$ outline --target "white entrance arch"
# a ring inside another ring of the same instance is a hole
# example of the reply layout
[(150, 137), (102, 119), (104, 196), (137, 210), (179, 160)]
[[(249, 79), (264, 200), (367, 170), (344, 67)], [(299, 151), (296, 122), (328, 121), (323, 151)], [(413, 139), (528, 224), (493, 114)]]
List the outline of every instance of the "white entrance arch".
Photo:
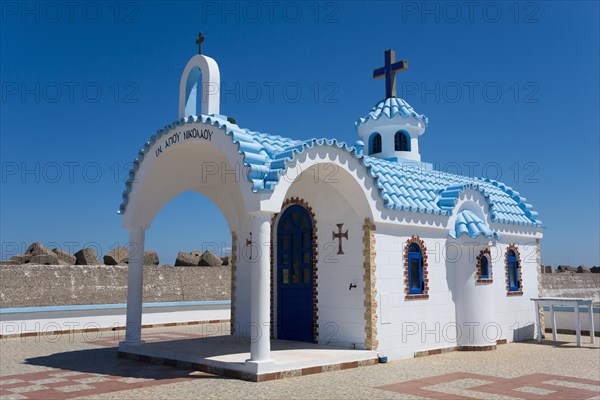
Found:
[[(259, 251), (268, 256), (270, 249), (270, 229), (271, 213), (261, 211), (260, 200), (263, 195), (254, 193), (253, 188), (260, 176), (263, 167), (252, 164), (262, 157), (251, 152), (254, 147), (242, 140), (243, 133), (237, 128), (231, 131), (220, 118), (192, 117), (172, 126), (147, 142), (134, 163), (134, 169), (128, 180), (123, 203), (120, 210), (123, 215), (123, 226), (129, 230), (130, 252), (128, 274), (127, 321), (126, 340), (122, 344), (123, 348), (141, 344), (141, 325), (143, 290), (143, 257), (145, 233), (161, 208), (177, 195), (185, 191), (192, 190), (205, 195), (217, 205), (223, 214), (231, 232), (251, 232)], [(257, 369), (257, 364), (270, 363), (270, 337), (260, 332), (269, 330), (269, 256), (248, 262), (244, 267), (251, 269), (250, 284), (251, 302), (250, 313), (252, 329), (250, 368)]]
[(174, 124), (147, 142), (134, 162), (134, 168), (126, 184), (127, 188), (123, 195), (124, 199), (120, 212), (123, 216), (123, 226), (129, 230), (140, 227), (148, 230), (155, 215), (168, 201), (183, 191), (193, 190), (205, 195), (218, 204), (226, 218), (230, 229), (234, 230), (239, 224), (242, 215), (259, 211), (261, 196), (254, 193), (254, 182), (251, 178), (254, 168), (247, 159), (248, 155), (242, 148), (243, 144), (236, 140), (232, 131), (218, 119), (213, 120), (189, 117), (186, 122)]
[(306, 149), (301, 153), (295, 155), (293, 161), (288, 162), (287, 167), (269, 198), (263, 201), (262, 207), (279, 213), (281, 206), (293, 188), (304, 179), (323, 182), (328, 184), (338, 193), (348, 201), (357, 215), (365, 216), (362, 218), (376, 219), (379, 214), (379, 210), (384, 208), (373, 178), (361, 164), (360, 160), (353, 156), (347, 151), (335, 145), (317, 146)]

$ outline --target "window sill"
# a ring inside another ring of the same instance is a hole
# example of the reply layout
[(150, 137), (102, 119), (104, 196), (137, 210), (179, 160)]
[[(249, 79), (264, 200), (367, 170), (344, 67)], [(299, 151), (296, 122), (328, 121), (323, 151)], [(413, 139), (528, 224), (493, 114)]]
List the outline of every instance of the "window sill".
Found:
[(519, 296), (523, 295), (523, 291), (519, 290), (520, 291), (509, 291), (507, 292), (507, 296)]
[(411, 300), (428, 299), (430, 295), (426, 294), (410, 294), (405, 296), (405, 300)]
[(475, 282), (478, 284), (489, 284), (493, 283), (493, 279), (491, 278), (480, 278)]

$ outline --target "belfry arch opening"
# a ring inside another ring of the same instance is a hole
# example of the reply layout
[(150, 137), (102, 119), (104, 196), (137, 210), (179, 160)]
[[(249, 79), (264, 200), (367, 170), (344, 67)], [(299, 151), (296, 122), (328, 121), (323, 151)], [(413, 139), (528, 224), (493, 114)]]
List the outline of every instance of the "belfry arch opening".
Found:
[(203, 93), (202, 76), (201, 70), (197, 67), (193, 67), (188, 74), (185, 84), (185, 115), (199, 115), (201, 112), (201, 106)]

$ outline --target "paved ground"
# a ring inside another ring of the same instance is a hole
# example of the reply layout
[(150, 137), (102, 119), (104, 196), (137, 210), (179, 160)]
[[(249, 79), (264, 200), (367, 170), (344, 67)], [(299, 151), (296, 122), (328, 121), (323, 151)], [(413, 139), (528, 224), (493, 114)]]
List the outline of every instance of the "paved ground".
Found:
[[(116, 344), (119, 339), (113, 332), (98, 333), (3, 339), (0, 345), (0, 396), (1, 400), (18, 399), (57, 399), (80, 398), (109, 399), (138, 399), (159, 398), (163, 399), (208, 398), (246, 399), (250, 398), (287, 399), (297, 398), (416, 399), (565, 399), (600, 399), (600, 346), (588, 344), (589, 338), (584, 337), (584, 347), (576, 348), (573, 336), (559, 335), (559, 342), (546, 341), (541, 345), (534, 342), (502, 345), (494, 352), (457, 352), (393, 362), (355, 369), (325, 373), (262, 383), (254, 383), (228, 379), (201, 373), (116, 358)], [(198, 326), (145, 329), (144, 340), (150, 341), (197, 337), (205, 332)]]

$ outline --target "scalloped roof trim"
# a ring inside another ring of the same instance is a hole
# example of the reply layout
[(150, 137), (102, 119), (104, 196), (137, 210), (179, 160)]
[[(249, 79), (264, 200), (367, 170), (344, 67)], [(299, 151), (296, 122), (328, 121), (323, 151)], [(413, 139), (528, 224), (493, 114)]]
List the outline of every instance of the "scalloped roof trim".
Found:
[(423, 121), (426, 126), (428, 123), (428, 118), (424, 115), (418, 114), (404, 99), (398, 98), (388, 98), (378, 102), (365, 117), (358, 119), (355, 123), (356, 127), (367, 122), (369, 120), (377, 121), (379, 118), (385, 117), (391, 119), (398, 115), (404, 118), (412, 117), (419, 121)]
[(539, 227), (543, 224), (537, 218), (537, 214), (519, 193), (503, 183), (485, 178), (471, 178), (442, 172), (409, 167), (390, 161), (364, 155), (361, 148), (353, 147), (335, 139), (315, 138), (303, 141), (247, 130), (228, 122), (224, 116), (195, 116), (177, 121), (161, 129), (146, 142), (133, 163), (122, 195), (123, 201), (118, 210), (119, 215), (125, 213), (133, 183), (140, 164), (152, 145), (161, 137), (168, 132), (183, 125), (200, 121), (217, 127), (225, 132), (238, 147), (238, 153), (243, 156), (243, 164), (248, 167), (248, 178), (252, 184), (252, 190), (255, 194), (260, 191), (268, 192), (273, 190), (291, 162), (301, 153), (316, 146), (333, 147), (343, 150), (359, 161), (373, 179), (385, 206), (390, 209), (447, 216), (451, 214), (461, 193), (465, 190), (472, 189), (480, 191), (487, 201), (491, 215), (491, 219), (496, 222), (527, 226)]

